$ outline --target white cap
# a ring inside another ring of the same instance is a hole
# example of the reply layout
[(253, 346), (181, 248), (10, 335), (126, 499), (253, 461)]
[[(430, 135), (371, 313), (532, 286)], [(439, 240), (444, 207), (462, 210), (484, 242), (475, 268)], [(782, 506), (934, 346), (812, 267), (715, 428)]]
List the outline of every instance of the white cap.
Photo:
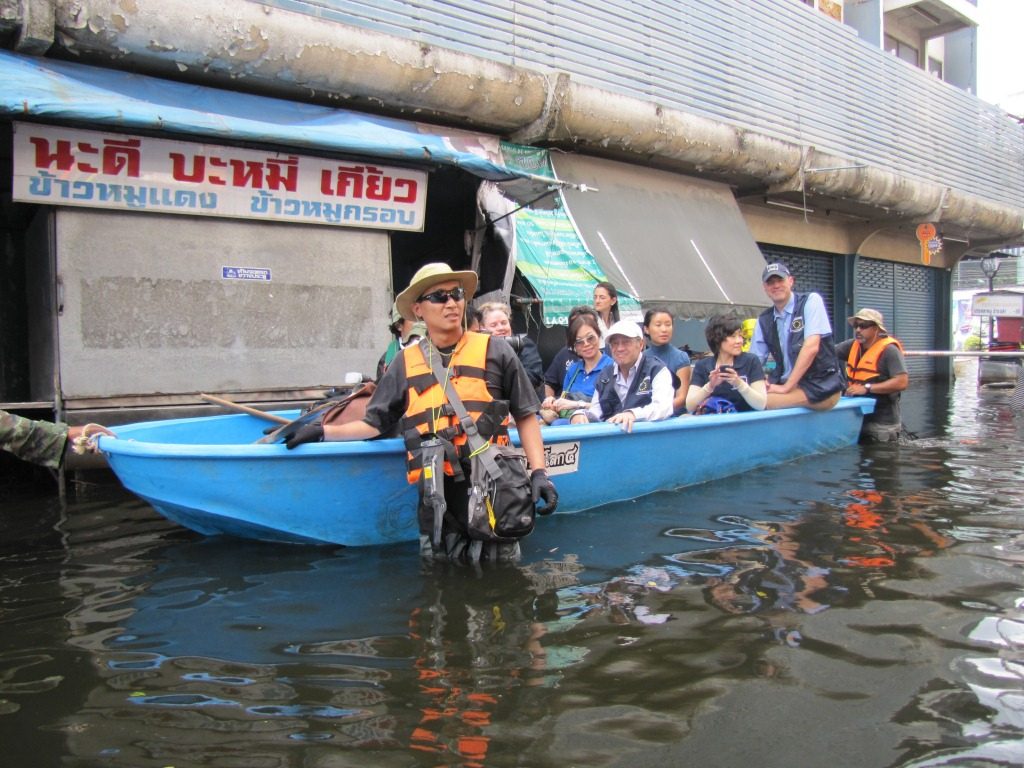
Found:
[(628, 338), (643, 339), (643, 334), (639, 325), (633, 321), (625, 320), (619, 320), (612, 325), (605, 334), (605, 339), (608, 340), (613, 336), (618, 335), (624, 336)]

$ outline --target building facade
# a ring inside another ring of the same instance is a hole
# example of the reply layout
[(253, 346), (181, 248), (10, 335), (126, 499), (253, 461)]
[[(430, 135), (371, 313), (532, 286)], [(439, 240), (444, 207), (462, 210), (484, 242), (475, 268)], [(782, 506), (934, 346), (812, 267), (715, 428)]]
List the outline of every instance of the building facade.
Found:
[[(519, 325), (546, 338), (544, 304), (562, 300), (545, 248), (575, 264), (573, 247), (593, 258), (599, 272), (644, 305), (668, 304), (687, 325), (719, 311), (753, 312), (763, 303), (758, 268), (765, 258), (786, 260), (801, 287), (823, 293), (841, 337), (843, 319), (859, 306), (875, 306), (911, 350), (948, 346), (951, 271), (962, 257), (1022, 242), (1024, 224), (1024, 128), (974, 95), (976, 19), (966, 0), (832, 2), (745, 0), (613, 3), (593, 1), (429, 0), (398, 4), (384, 0), (236, 0), (209, 6), (180, 0), (0, 0), (0, 30), (7, 95), (0, 109), (0, 158), (13, 183), (2, 199), (6, 262), (0, 400), (116, 422), (128, 406), (135, 417), (197, 406), (196, 391), (212, 391), (266, 404), (304, 399), (353, 370), (370, 371), (387, 342), (387, 316), (394, 293), (423, 262), (441, 259), (480, 269), (484, 290), (518, 297)], [(526, 224), (538, 189), (560, 199), (564, 220), (534, 221), (533, 262), (527, 262)], [(518, 148), (546, 148), (544, 168), (528, 169)], [(913, 374), (944, 374), (943, 366), (921, 358)], [(138, 149), (139, 176), (127, 175)]]

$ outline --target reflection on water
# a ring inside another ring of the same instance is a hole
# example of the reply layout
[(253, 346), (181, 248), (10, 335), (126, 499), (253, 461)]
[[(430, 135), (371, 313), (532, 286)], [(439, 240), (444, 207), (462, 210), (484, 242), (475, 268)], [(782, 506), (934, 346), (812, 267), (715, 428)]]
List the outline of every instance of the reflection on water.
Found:
[(51, 498), (14, 497), (5, 504), (0, 552), (0, 731), (9, 765), (132, 766), (530, 766), (687, 764), (785, 766), (825, 763), (878, 766), (1017, 765), (1024, 763), (1024, 525), (1021, 521), (1024, 418), (1013, 415), (1006, 391), (978, 394), (969, 380), (950, 391), (918, 388), (907, 421), (919, 438), (913, 445), (859, 447), (698, 487), (541, 522), (519, 566), (482, 570), (421, 565), (407, 546), (366, 550), (318, 549), (201, 538), (175, 527), (113, 487), (86, 488), (65, 511)]

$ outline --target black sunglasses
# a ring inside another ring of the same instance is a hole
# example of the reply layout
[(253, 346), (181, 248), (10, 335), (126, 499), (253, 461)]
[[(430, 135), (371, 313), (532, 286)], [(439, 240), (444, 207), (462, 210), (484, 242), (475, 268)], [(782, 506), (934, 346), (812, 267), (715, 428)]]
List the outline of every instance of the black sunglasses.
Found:
[(869, 322), (855, 322), (852, 324), (854, 329), (863, 329), (873, 327), (875, 326), (875, 323)]
[(442, 305), (447, 304), (448, 300), (461, 301), (465, 298), (465, 289), (460, 286), (450, 289), (439, 289), (420, 296), (418, 300), (420, 302), (426, 301), (435, 304)]

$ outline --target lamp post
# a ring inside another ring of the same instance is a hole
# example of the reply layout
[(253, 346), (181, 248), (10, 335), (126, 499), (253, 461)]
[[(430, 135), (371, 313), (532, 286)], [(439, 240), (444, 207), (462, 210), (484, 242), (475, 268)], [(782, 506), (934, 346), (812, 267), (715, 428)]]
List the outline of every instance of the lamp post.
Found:
[[(1000, 263), (999, 257), (990, 254), (981, 259), (981, 269), (988, 281), (988, 293), (993, 294), (993, 280), (999, 269)], [(993, 318), (990, 313), (988, 322), (989, 326), (988, 341), (990, 347), (993, 341)]]

